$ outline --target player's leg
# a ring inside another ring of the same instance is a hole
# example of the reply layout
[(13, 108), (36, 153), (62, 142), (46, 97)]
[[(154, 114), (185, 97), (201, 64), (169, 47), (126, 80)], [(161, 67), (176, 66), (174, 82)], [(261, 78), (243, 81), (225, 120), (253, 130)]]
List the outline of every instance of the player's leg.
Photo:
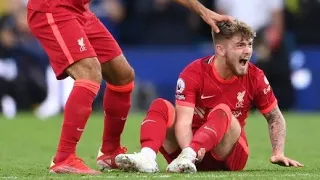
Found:
[(84, 130), (87, 121), (92, 111), (92, 104), (95, 97), (99, 90), (102, 77), (100, 64), (96, 57), (96, 55), (79, 22), (69, 14), (64, 15), (48, 13), (37, 12), (29, 10), (28, 15), (28, 21), (30, 28), (34, 35), (38, 38), (49, 57), (53, 69), (56, 74), (58, 79), (62, 79), (70, 75), (75, 81), (73, 88), (67, 101), (64, 113), (64, 119), (58, 149), (50, 168), (50, 172), (57, 173), (94, 174), (99, 173), (91, 169), (84, 164), (76, 155), (76, 146)]
[(125, 149), (120, 147), (120, 139), (129, 111), (131, 104), (131, 95), (134, 85), (134, 71), (125, 58), (122, 53), (122, 51), (116, 41), (110, 33), (96, 17), (92, 15), (87, 15), (92, 17), (85, 26), (86, 33), (98, 56), (100, 63), (101, 63), (103, 79), (107, 81), (107, 87), (104, 95), (103, 106), (105, 115), (104, 120), (104, 129), (101, 148), (98, 155), (97, 162), (101, 169), (109, 168), (118, 168), (114, 162), (115, 156), (125, 151)]
[[(224, 104), (220, 104), (213, 109), (208, 115), (207, 122), (198, 129), (194, 135), (189, 147), (183, 149), (181, 153), (178, 158), (173, 161), (166, 169), (170, 172), (195, 172), (197, 171), (194, 165), (194, 162), (198, 153), (203, 149), (207, 152), (213, 151), (216, 156), (220, 158), (224, 158), (231, 154), (232, 151), (240, 136), (241, 128), (236, 118), (232, 114), (230, 108)], [(200, 159), (203, 157), (197, 157)]]
[[(241, 134), (237, 141), (238, 142), (232, 143), (234, 142), (228, 142), (230, 138), (231, 135), (233, 137), (232, 132), (227, 132), (220, 143), (213, 149), (209, 152), (208, 151), (202, 161), (198, 164), (197, 165), (197, 169), (200, 171), (215, 171), (219, 170), (230, 171), (238, 171), (243, 170), (247, 162), (249, 153), (248, 146), (245, 134), (242, 128), (241, 133)], [(230, 128), (233, 127), (232, 123), (230, 127)], [(231, 140), (235, 140), (232, 137), (231, 138)], [(233, 122), (237, 123), (237, 121)]]
[(168, 155), (175, 151), (178, 147), (174, 136), (174, 132), (172, 126), (174, 119), (175, 110), (172, 104), (166, 100), (159, 98), (153, 101), (148, 111), (146, 116), (141, 124), (140, 136), (141, 150), (139, 153), (133, 154), (121, 154), (116, 157), (116, 163), (121, 169), (128, 170), (143, 172), (156, 172), (159, 170), (156, 161), (156, 155), (160, 149), (161, 152), (168, 152), (166, 157), (168, 160), (169, 156)]
[(219, 161), (223, 161), (225, 163), (226, 169), (224, 170), (235, 171), (243, 170), (247, 162), (248, 156), (248, 146), (247, 141), (242, 128), (241, 127), (237, 119), (232, 115), (232, 117), (231, 124), (229, 129), (226, 133), (221, 141), (216, 147), (211, 150), (211, 154), (214, 159)]
[[(219, 159), (224, 161), (226, 168), (226, 170), (231, 171), (239, 171), (243, 170), (247, 162), (249, 155), (249, 150), (246, 138), (244, 137), (246, 136), (240, 136), (238, 140), (235, 145), (230, 149), (232, 149), (230, 153), (224, 157), (226, 158)], [(217, 157), (215, 153), (217, 153), (217, 151), (214, 151), (212, 154), (214, 158)], [(226, 149), (222, 147), (221, 150)], [(227, 149), (226, 152), (228, 152)]]
[[(134, 87), (134, 72), (133, 70), (123, 55), (122, 54), (114, 58), (109, 61), (102, 63), (102, 71), (103, 79), (107, 81), (106, 91), (104, 92), (103, 107), (105, 115), (104, 120), (104, 129), (103, 133), (101, 151), (105, 154), (113, 154), (122, 153), (120, 146), (120, 138), (124, 128), (131, 105), (131, 94)], [(120, 152), (118, 151), (120, 147)]]

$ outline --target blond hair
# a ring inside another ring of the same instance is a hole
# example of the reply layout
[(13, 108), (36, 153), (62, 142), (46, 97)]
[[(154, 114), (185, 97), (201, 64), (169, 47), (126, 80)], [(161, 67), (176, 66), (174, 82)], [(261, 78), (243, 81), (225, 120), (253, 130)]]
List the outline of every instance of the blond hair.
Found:
[(220, 32), (218, 33), (214, 33), (212, 30), (212, 37), (214, 42), (219, 42), (222, 40), (229, 39), (237, 35), (240, 35), (242, 38), (247, 39), (252, 39), (256, 36), (256, 32), (250, 26), (244, 22), (237, 20), (232, 21), (234, 22), (219, 22), (217, 25), (220, 30)]

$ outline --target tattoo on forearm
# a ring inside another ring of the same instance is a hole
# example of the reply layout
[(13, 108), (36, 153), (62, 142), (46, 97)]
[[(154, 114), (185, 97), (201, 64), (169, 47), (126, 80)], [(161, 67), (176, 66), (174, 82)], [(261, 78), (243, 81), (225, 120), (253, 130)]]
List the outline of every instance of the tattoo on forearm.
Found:
[(269, 133), (272, 146), (273, 150), (273, 152), (284, 152), (284, 148), (286, 132), (286, 126), (284, 118), (278, 106), (276, 106), (273, 110), (266, 114), (264, 114), (269, 126)]

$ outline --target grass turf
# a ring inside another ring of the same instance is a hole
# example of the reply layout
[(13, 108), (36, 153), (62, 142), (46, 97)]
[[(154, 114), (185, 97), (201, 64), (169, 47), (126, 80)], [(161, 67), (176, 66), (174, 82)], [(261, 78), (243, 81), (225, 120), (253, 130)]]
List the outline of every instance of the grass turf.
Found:
[[(304, 163), (305, 167), (299, 169), (282, 167), (269, 163), (269, 158), (271, 151), (270, 143), (268, 135), (267, 124), (263, 117), (258, 114), (252, 114), (247, 121), (246, 129), (249, 141), (250, 151), (249, 161), (244, 171), (240, 172), (211, 172), (192, 174), (170, 174), (164, 173), (166, 166), (164, 159), (159, 155), (158, 160), (162, 173), (152, 174), (127, 173), (119, 171), (107, 172), (99, 176), (53, 175), (48, 173), (48, 167), (51, 158), (54, 154), (60, 133), (61, 122), (62, 116), (55, 117), (46, 121), (41, 121), (34, 118), (32, 114), (28, 113), (22, 113), (14, 120), (6, 120), (0, 117), (0, 179), (132, 179), (196, 179), (252, 179), (320, 179), (320, 145), (319, 141), (320, 135), (320, 114), (307, 114), (289, 113), (285, 114), (287, 121), (287, 132), (286, 155)], [(95, 167), (95, 159), (101, 140), (103, 121), (102, 113), (96, 113), (91, 116), (79, 145), (77, 153), (90, 167)], [(134, 113), (129, 116), (122, 139), (122, 144), (128, 147), (129, 154), (139, 150), (139, 136), (140, 124), (144, 114)]]

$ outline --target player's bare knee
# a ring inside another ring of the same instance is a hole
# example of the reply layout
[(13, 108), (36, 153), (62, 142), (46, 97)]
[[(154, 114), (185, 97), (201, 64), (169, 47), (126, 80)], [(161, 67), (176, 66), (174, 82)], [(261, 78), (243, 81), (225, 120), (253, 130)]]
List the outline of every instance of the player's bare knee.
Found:
[(69, 67), (67, 68), (66, 73), (74, 79), (76, 80), (79, 79), (84, 79), (99, 83), (100, 84), (102, 80), (101, 67), (99, 62), (97, 58), (95, 57), (91, 58), (86, 58), (76, 62)]
[(125, 77), (127, 78), (123, 78), (122, 80), (119, 80), (119, 84), (127, 84), (134, 81), (135, 77), (135, 73), (133, 68), (129, 65), (126, 69), (124, 69), (125, 72), (123, 73), (126, 73)]
[(240, 136), (241, 132), (241, 127), (238, 121), (235, 116), (232, 115), (231, 117), (231, 121), (230, 126), (221, 142), (221, 145), (224, 146), (223, 149), (227, 149), (226, 152), (229, 149), (233, 149), (234, 143), (235, 145)]
[(109, 83), (113, 85), (120, 86), (125, 85), (134, 81), (135, 77), (135, 73), (133, 68), (130, 65), (124, 56), (125, 55), (119, 55), (119, 56), (113, 59), (112, 60), (102, 64), (102, 71), (103, 79), (107, 81)]
[(232, 115), (231, 118), (231, 122), (229, 130), (226, 132), (226, 136), (230, 136), (230, 138), (237, 139), (238, 139), (241, 133), (241, 127), (239, 123), (239, 122), (236, 117)]
[(229, 128), (225, 134), (225, 136), (228, 140), (233, 139), (237, 140), (239, 137), (241, 133), (241, 127), (236, 117), (232, 115), (231, 118), (230, 124)]

